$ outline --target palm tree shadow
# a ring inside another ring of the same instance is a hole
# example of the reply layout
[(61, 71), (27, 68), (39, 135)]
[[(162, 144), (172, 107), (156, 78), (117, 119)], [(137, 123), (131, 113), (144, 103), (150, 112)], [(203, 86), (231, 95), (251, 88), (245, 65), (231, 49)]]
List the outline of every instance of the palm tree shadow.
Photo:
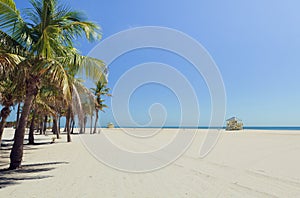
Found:
[[(0, 167), (2, 167), (8, 165), (9, 165), (9, 159), (8, 161), (10, 154), (11, 149), (12, 147), (12, 143), (11, 145), (9, 144), (5, 144), (0, 147)], [(24, 150), (29, 151), (33, 150), (37, 150), (38, 148), (33, 147), (35, 146), (24, 145)]]
[(8, 165), (8, 161), (10, 149), (5, 149), (1, 147), (0, 150), (0, 167), (6, 166)]
[(45, 173), (52, 170), (56, 169), (55, 165), (64, 164), (68, 164), (68, 162), (45, 162), (47, 163), (42, 163), (28, 164), (24, 165), (19, 169), (15, 170), (3, 169), (0, 170), (0, 189), (13, 185), (16, 185), (21, 183), (21, 181), (28, 180), (38, 180), (53, 177), (50, 175), (46, 175)]

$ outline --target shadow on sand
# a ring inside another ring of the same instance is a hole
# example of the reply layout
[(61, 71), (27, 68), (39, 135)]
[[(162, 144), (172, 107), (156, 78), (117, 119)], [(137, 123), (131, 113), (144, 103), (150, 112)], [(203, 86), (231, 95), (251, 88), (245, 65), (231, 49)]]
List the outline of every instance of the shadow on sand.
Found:
[(22, 166), (22, 168), (16, 170), (12, 170), (4, 169), (0, 170), (0, 189), (2, 189), (8, 186), (13, 185), (20, 184), (21, 181), (28, 180), (32, 180), (43, 179), (53, 177), (49, 175), (45, 175), (44, 173), (52, 170), (55, 169), (54, 165), (63, 164), (68, 164), (68, 162), (46, 162), (48, 163), (43, 163), (27, 164)]
[[(54, 169), (60, 164), (68, 164), (68, 162), (48, 162), (42, 163), (24, 164), (21, 168), (16, 170), (2, 169), (1, 168), (8, 167), (9, 165), (9, 157), (13, 142), (13, 140), (7, 140), (3, 139), (2, 142), (0, 149), (0, 186), (0, 190), (8, 186), (20, 184), (22, 181), (29, 180), (38, 180), (52, 177), (51, 175), (47, 174), (46, 173)], [(39, 149), (36, 145), (43, 145), (50, 144), (50, 142), (48, 141), (39, 141), (33, 145), (30, 145), (26, 144), (26, 139), (24, 143), (24, 150), (25, 152), (26, 150), (28, 155), (28, 151)]]
[[(0, 171), (2, 166), (3, 169), (4, 166), (8, 166), (10, 152), (12, 147), (12, 144), (2, 144), (0, 148)], [(27, 155), (29, 150), (30, 151), (40, 149), (36, 147), (33, 147), (36, 145), (29, 145), (25, 144), (24, 147), (24, 151), (27, 151)], [(38, 142), (37, 145), (40, 145), (45, 143), (43, 143), (39, 144)], [(48, 144), (50, 144), (49, 142)]]

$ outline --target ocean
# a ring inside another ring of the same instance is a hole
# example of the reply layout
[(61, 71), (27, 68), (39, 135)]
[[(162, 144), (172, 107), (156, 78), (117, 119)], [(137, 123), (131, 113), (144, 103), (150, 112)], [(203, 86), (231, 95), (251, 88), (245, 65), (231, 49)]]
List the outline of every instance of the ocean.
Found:
[[(266, 126), (245, 126), (244, 129), (261, 130), (300, 130), (300, 126)], [(208, 128), (215, 129), (224, 129), (227, 127), (210, 127), (206, 126), (194, 127), (183, 127), (173, 126), (155, 127), (132, 127), (128, 126), (124, 127), (115, 126), (115, 128), (157, 128), (176, 129), (180, 128), (195, 129), (195, 128), (202, 129), (210, 129)], [(106, 126), (102, 126), (102, 128), (106, 128)]]

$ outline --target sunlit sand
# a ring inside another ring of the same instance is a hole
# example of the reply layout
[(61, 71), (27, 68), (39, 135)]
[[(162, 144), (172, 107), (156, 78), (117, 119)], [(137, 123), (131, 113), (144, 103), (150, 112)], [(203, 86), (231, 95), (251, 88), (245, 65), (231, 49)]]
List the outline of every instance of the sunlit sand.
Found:
[[(218, 197), (297, 197), (300, 193), (300, 162), (298, 158), (300, 154), (300, 131), (269, 131), (247, 130), (240, 132), (228, 132), (222, 131), (218, 142), (211, 152), (202, 160), (199, 156), (199, 150), (205, 135), (205, 130), (200, 130), (189, 149), (175, 162), (163, 168), (145, 173), (130, 173), (116, 170), (102, 163), (89, 153), (78, 135), (73, 135), (73, 143), (66, 143), (64, 134), (60, 140), (56, 140), (54, 144), (50, 144), (52, 136), (37, 135), (36, 142), (41, 144), (32, 146), (26, 145), (24, 155), (23, 168), (15, 171), (1, 172), (0, 191), (2, 197), (38, 197), (42, 195), (48, 197)], [(121, 129), (102, 129), (102, 133), (106, 134), (119, 146), (130, 150), (159, 148), (172, 138), (176, 132), (172, 129), (167, 129), (153, 137), (157, 141), (136, 139), (132, 141), (126, 137)], [(1, 168), (6, 168), (8, 164), (9, 147), (3, 146), (1, 152)], [(6, 130), (4, 136), (4, 144), (8, 144), (12, 136), (12, 130)], [(125, 129), (132, 132), (144, 129)], [(99, 134), (95, 134), (95, 138), (101, 137)]]

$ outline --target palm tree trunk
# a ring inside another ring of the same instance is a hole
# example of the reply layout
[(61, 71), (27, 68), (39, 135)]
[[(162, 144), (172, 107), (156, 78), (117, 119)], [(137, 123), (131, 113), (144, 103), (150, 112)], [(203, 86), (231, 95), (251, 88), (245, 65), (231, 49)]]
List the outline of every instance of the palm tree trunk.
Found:
[(71, 114), (71, 120), (72, 120), (71, 124), (70, 128), (71, 126), (71, 134), (75, 133), (74, 132), (75, 120), (75, 116), (73, 112)]
[(70, 123), (71, 132), (69, 133), (73, 134), (74, 131), (73, 131), (75, 123), (74, 116), (75, 115), (71, 114), (71, 116), (70, 120), (71, 118)]
[(71, 134), (73, 134), (74, 133), (74, 129), (75, 123), (74, 119), (72, 119), (71, 130)]
[(46, 134), (47, 124), (48, 118), (47, 114), (44, 118), (43, 132), (43, 134)]
[(96, 133), (97, 124), (98, 120), (98, 109), (96, 109), (96, 116), (95, 120), (94, 129), (93, 133)]
[(37, 86), (38, 82), (38, 78), (31, 78), (30, 81), (26, 81), (26, 95), (21, 116), (19, 120), (19, 124), (15, 132), (14, 137), (14, 142), (10, 155), (10, 165), (9, 169), (16, 169), (20, 167), (21, 165), (23, 154), (23, 146), (25, 131), (25, 129), (32, 104), (32, 103), (34, 99), (37, 94), (38, 90)]
[(78, 118), (80, 130), (79, 133), (82, 134), (83, 134), (83, 119), (81, 119), (81, 118), (78, 114)]
[(57, 134), (53, 131), (55, 131), (54, 126), (55, 128), (54, 124), (54, 120), (55, 118), (53, 116), (52, 126), (51, 131), (53, 134)]
[(93, 132), (93, 126), (92, 128), (93, 122), (92, 123), (93, 119), (93, 115), (91, 115), (90, 118), (91, 118), (90, 123), (90, 134), (94, 133)]
[(52, 130), (53, 134), (57, 134), (58, 132), (58, 127), (57, 124), (58, 126), (57, 122), (57, 118), (55, 117), (53, 117), (53, 125)]
[(2, 117), (0, 124), (0, 146), (1, 148), (1, 144), (3, 132), (6, 124), (6, 120), (10, 113), (11, 112), (10, 107), (6, 106), (1, 110), (1, 119)]
[(63, 131), (64, 132), (68, 131), (67, 130), (67, 126), (66, 123)]
[(67, 142), (71, 142), (70, 129), (70, 125), (71, 111), (71, 106), (69, 105), (67, 112), (66, 118), (66, 122), (67, 134)]
[(16, 124), (15, 128), (19, 127), (18, 126), (20, 115), (20, 101), (18, 104), (17, 113)]
[(28, 138), (29, 142), (28, 143), (29, 145), (33, 145), (34, 143), (34, 135), (35, 121), (36, 111), (34, 110), (33, 109), (33, 113), (31, 122), (29, 131)]
[(41, 136), (43, 133), (43, 118), (41, 117), (39, 117), (39, 121), (40, 119), (39, 124), (39, 130)]
[(58, 128), (56, 136), (58, 140), (60, 137), (60, 125), (61, 121), (59, 120), (61, 120), (61, 116), (59, 116), (58, 119), (58, 127), (56, 128)]
[(84, 135), (85, 134), (86, 128), (87, 118), (86, 114), (84, 117), (83, 130)]

